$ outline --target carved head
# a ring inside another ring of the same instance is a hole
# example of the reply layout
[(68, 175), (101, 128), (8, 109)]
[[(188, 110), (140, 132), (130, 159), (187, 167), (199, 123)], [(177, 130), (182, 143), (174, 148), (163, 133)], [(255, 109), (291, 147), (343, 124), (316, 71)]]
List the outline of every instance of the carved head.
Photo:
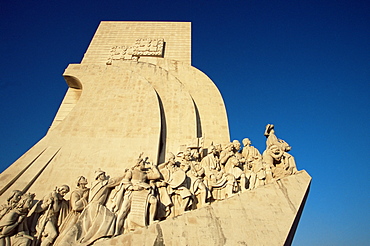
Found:
[(216, 147), (212, 145), (208, 148), (208, 154), (216, 154)]
[(140, 170), (145, 170), (145, 165), (144, 161), (141, 161), (137, 163), (134, 167), (134, 168), (138, 168)]
[(76, 184), (77, 182), (77, 187), (81, 188), (85, 188), (85, 187), (88, 183), (87, 179), (83, 176), (79, 176), (77, 179)]
[(291, 146), (285, 141), (281, 139), (279, 139), (279, 142), (282, 148), (285, 152), (289, 152), (291, 150)]
[(95, 180), (104, 180), (106, 179), (105, 172), (99, 168), (96, 172), (95, 170)]
[(242, 140), (243, 146), (250, 146), (251, 144), (251, 142), (249, 138), (245, 138)]
[(237, 151), (239, 151), (241, 146), (240, 142), (237, 140), (233, 140), (233, 148)]
[(197, 152), (193, 152), (191, 156), (193, 160), (199, 160), (200, 156), (200, 153), (196, 151)]
[(19, 190), (14, 190), (9, 198), (7, 199), (8, 203), (18, 203), (20, 201), (22, 194), (23, 193)]
[(57, 190), (58, 196), (60, 200), (64, 198), (63, 197), (70, 191), (70, 189), (68, 185), (63, 185), (57, 188)]
[(192, 154), (190, 150), (188, 148), (183, 154), (183, 159), (187, 161), (190, 161), (192, 158)]
[(221, 153), (222, 149), (222, 145), (220, 144), (216, 144), (215, 147), (217, 153)]
[(229, 143), (225, 146), (225, 150), (228, 151), (232, 151), (233, 147), (234, 147), (233, 143)]
[(282, 151), (279, 147), (279, 146), (273, 144), (269, 146), (269, 151), (271, 152), (272, 156), (275, 160), (280, 161), (281, 157), (281, 151)]
[(33, 193), (28, 193), (24, 194), (21, 198), (22, 200), (17, 204), (17, 208), (24, 209), (24, 210), (28, 210), (32, 207), (34, 196), (35, 198), (35, 194)]

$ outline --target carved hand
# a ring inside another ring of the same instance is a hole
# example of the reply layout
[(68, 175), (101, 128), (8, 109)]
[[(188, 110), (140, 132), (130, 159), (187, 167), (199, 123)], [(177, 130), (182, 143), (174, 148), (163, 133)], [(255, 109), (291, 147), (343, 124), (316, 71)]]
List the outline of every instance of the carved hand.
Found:
[(45, 203), (47, 206), (53, 203), (54, 199), (53, 197), (49, 197), (51, 198), (47, 199)]
[(17, 222), (20, 223), (22, 222), (25, 217), (25, 215), (20, 215)]
[(83, 194), (83, 198), (87, 200), (88, 198), (89, 192), (87, 191), (86, 190)]

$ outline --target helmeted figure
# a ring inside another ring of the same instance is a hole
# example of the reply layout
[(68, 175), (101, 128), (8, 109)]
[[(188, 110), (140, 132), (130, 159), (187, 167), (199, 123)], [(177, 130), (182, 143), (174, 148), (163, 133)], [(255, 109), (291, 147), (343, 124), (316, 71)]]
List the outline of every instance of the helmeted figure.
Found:
[(59, 229), (59, 235), (53, 244), (54, 246), (61, 245), (60, 242), (71, 227), (77, 222), (78, 218), (85, 207), (87, 206), (88, 202), (89, 188), (86, 187), (87, 183), (87, 179), (83, 176), (79, 176), (77, 179), (76, 183), (77, 189), (72, 192), (70, 198), (69, 204), (71, 209), (69, 213), (62, 224)]
[(84, 209), (76, 222), (65, 234), (58, 244), (63, 245), (88, 245), (101, 238), (114, 235), (116, 215), (105, 206), (105, 205), (112, 188), (119, 184), (123, 177), (119, 177), (111, 178), (107, 177), (105, 172), (99, 169), (95, 173), (95, 180), (92, 182), (88, 198), (88, 204)]

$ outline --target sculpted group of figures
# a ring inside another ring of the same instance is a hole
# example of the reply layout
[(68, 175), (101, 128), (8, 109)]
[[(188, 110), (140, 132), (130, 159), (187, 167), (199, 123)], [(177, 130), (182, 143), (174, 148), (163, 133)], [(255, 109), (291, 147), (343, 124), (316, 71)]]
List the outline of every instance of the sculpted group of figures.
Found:
[(23, 194), (19, 191), (14, 191), (0, 211), (0, 245), (90, 245), (99, 240), (129, 232), (139, 227), (144, 227), (156, 221), (179, 215), (188, 210), (199, 208), (218, 200), (222, 200), (240, 192), (256, 188), (288, 175), (294, 174), (297, 170), (294, 159), (288, 152), (291, 148), (286, 142), (276, 137), (273, 125), (269, 124), (266, 128), (265, 134), (267, 138), (266, 149), (262, 154), (253, 146), (248, 138), (243, 139), (243, 149), (237, 139), (225, 146), (218, 145), (210, 146), (204, 158), (198, 150), (188, 149), (176, 156), (169, 152), (166, 162), (158, 165), (151, 163), (141, 155), (131, 169), (126, 169), (120, 177), (111, 178), (102, 170), (96, 171), (90, 189), (86, 187), (88, 183), (87, 179), (83, 176), (78, 177), (76, 183), (77, 189), (71, 193), (70, 200), (66, 201), (64, 197), (70, 190), (69, 186), (65, 185), (58, 187), (39, 201), (34, 200), (35, 194)]

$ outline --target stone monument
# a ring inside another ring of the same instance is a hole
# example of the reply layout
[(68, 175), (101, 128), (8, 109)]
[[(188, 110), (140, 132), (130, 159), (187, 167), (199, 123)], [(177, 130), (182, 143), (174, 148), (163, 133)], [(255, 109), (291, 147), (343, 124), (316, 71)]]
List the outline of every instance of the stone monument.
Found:
[(238, 140), (230, 141), (227, 115), (222, 97), (214, 83), (202, 72), (191, 65), (191, 24), (187, 22), (133, 22), (103, 21), (99, 26), (80, 64), (69, 64), (63, 75), (69, 88), (49, 130), (43, 138), (0, 175), (0, 245), (226, 245), (290, 245), (292, 241), (309, 189), (311, 178), (305, 171), (298, 171), (293, 156), (288, 153), (291, 148), (285, 141), (276, 137), (274, 125), (268, 124), (265, 130), (266, 150), (261, 154), (246, 137), (243, 141), (243, 149)]

